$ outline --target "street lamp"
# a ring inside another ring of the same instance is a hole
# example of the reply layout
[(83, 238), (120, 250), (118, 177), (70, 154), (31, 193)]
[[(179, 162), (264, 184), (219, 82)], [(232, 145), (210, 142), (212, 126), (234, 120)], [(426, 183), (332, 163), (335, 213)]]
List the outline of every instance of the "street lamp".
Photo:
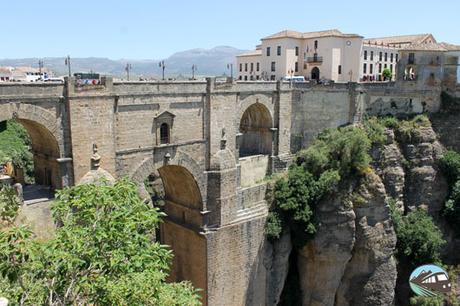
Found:
[(40, 80), (43, 80), (42, 75), (42, 69), (44, 66), (44, 62), (43, 60), (39, 60), (38, 63)]
[(165, 70), (165, 63), (166, 62), (162, 61), (160, 62), (159, 63), (159, 67), (162, 68), (162, 80), (165, 80), (165, 74), (164, 76)]
[(230, 69), (231, 75), (232, 80), (233, 78), (233, 63), (229, 63), (228, 65), (227, 63), (227, 69)]
[(65, 64), (68, 68), (68, 75), (70, 79), (71, 76), (71, 66), (70, 57), (69, 54), (65, 60)]
[(127, 73), (127, 79), (129, 82), (129, 73), (132, 68), (131, 64), (127, 63), (125, 69), (125, 70)]
[(197, 65), (193, 64), (192, 67), (192, 80), (195, 80), (195, 72), (197, 69)]

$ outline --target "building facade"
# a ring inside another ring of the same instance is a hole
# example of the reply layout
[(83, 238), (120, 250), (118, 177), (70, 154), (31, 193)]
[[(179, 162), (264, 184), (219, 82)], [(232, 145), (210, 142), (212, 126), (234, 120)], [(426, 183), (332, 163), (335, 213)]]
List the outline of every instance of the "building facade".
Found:
[[(336, 82), (363, 82), (392, 81), (396, 79), (397, 65), (400, 56), (398, 51), (412, 45), (437, 43), (432, 34), (421, 34), (362, 39), (364, 38), (356, 34), (345, 34), (335, 29), (323, 31), (305, 33), (287, 30), (262, 38), (261, 44), (257, 46), (256, 50), (237, 56), (238, 80), (243, 81), (271, 80), (273, 81), (294, 76), (303, 76), (306, 81), (313, 80), (319, 81), (324, 80), (330, 80)], [(391, 77), (384, 77), (383, 73), (388, 68)]]
[(303, 33), (294, 31), (283, 31), (261, 39), (261, 43), (255, 51), (237, 56), (238, 80), (279, 80), (286, 77), (295, 76), (304, 76), (306, 80), (321, 80), (325, 79), (340, 82), (357, 81), (359, 76), (359, 56), (363, 38), (355, 34), (345, 34), (336, 29), (324, 31)]
[[(363, 40), (363, 45), (360, 56), (361, 60), (359, 81), (363, 82), (386, 81), (395, 80), (396, 76), (396, 65), (399, 60), (399, 50), (400, 50), (412, 45), (427, 44), (437, 43), (432, 34), (418, 34), (416, 35), (409, 35), (374, 38), (370, 38)], [(385, 69), (389, 70), (391, 74), (391, 79), (385, 78), (382, 74)]]

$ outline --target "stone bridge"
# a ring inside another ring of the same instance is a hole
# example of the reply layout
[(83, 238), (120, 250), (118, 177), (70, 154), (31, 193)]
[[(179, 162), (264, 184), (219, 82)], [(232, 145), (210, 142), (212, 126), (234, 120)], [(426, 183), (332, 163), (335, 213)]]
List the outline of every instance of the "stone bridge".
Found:
[(293, 153), (307, 146), (318, 132), (325, 128), (340, 126), (358, 121), (364, 114), (415, 113), (426, 111), (436, 111), (439, 107), (439, 91), (424, 91), (387, 84), (368, 85), (348, 84), (315, 85), (266, 82), (226, 83), (209, 79), (205, 82), (115, 82), (110, 78), (102, 78), (101, 85), (78, 86), (71, 77), (63, 84), (46, 84), (0, 83), (0, 121), (14, 118), (26, 128), (31, 137), (37, 183), (51, 186), (56, 189), (76, 184), (90, 169), (94, 144), (101, 157), (101, 167), (116, 177), (128, 176), (140, 184), (150, 177), (161, 177), (165, 195), (165, 210), (168, 216), (161, 228), (161, 242), (170, 245), (174, 252), (171, 280), (191, 280), (194, 286), (203, 290), (203, 303), (210, 305), (235, 305), (272, 304), (269, 268), (264, 263), (265, 245), (264, 228), (267, 209), (264, 176), (287, 169)]

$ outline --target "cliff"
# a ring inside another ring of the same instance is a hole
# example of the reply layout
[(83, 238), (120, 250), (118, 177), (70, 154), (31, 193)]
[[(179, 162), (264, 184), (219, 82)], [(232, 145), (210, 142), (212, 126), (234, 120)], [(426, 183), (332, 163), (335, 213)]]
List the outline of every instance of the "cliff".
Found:
[[(297, 258), (290, 263), (296, 265), (295, 273), (290, 272), (281, 299), (281, 305), (293, 304), (304, 305), (408, 305), (411, 294), (407, 280), (412, 269), (411, 263), (401, 253), (397, 261), (397, 238), (388, 203), (393, 202), (396, 208), (404, 215), (419, 209), (426, 211), (440, 229), (444, 238), (447, 242), (442, 250), (442, 261), (454, 265), (460, 263), (459, 253), (460, 243), (443, 217), (442, 211), (449, 192), (449, 186), (439, 166), (439, 162), (447, 148), (458, 148), (460, 141), (457, 124), (444, 124), (437, 113), (431, 120), (433, 124), (425, 117), (417, 117), (411, 120), (401, 121), (396, 125), (384, 128), (380, 142), (374, 142), (369, 152), (371, 158), (370, 167), (358, 178), (354, 177), (343, 180), (334, 191), (321, 199), (315, 206), (315, 215), (318, 227), (315, 235), (301, 248), (293, 248), (292, 256)], [(297, 290), (301, 292), (297, 301), (286, 303), (286, 294)], [(451, 119), (459, 115), (454, 113), (445, 115)], [(449, 139), (445, 144), (441, 141), (445, 139)], [(284, 270), (288, 268), (284, 262)], [(293, 284), (292, 279), (298, 280)]]

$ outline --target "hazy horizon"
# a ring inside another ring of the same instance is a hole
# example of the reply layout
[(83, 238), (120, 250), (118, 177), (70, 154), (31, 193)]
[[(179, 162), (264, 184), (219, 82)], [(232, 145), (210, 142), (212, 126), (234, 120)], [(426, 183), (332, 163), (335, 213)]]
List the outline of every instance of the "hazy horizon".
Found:
[(460, 44), (460, 37), (455, 33), (460, 24), (457, 14), (460, 9), (460, 2), (441, 0), (434, 3), (425, 1), (403, 1), (389, 0), (376, 4), (361, 0), (347, 1), (297, 2), (290, 5), (277, 1), (246, 1), (238, 0), (227, 2), (205, 1), (188, 1), (180, 3), (161, 0), (128, 2), (124, 1), (94, 2), (83, 0), (76, 2), (63, 2), (55, 0), (30, 2), (3, 2), (2, 24), (6, 25), (2, 34), (2, 45), (7, 46), (0, 51), (0, 59), (47, 57), (63, 57), (69, 55), (74, 58), (95, 57), (113, 59), (163, 59), (177, 52), (199, 48), (209, 49), (218, 46), (230, 46), (243, 50), (254, 49), (260, 38), (282, 30), (289, 29), (305, 32), (337, 28), (345, 33), (355, 33), (367, 37), (374, 37), (423, 33), (432, 33), (438, 41)]

